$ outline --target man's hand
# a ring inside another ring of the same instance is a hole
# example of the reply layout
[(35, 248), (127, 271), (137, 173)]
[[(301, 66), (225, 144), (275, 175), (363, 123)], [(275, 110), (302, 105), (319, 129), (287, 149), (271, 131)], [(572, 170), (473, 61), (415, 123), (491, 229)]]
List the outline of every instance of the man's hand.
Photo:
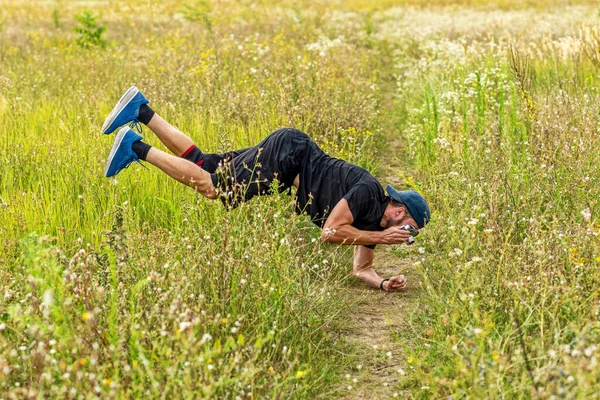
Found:
[(406, 290), (407, 286), (407, 280), (405, 276), (403, 275), (398, 275), (400, 276), (395, 276), (391, 277), (389, 281), (384, 282), (383, 287), (384, 290), (390, 292), (398, 292)]
[(399, 227), (390, 227), (381, 232), (385, 244), (401, 244), (407, 242), (409, 235), (410, 237), (410, 232)]
[[(376, 273), (372, 266), (373, 264), (374, 250), (364, 246), (355, 246), (354, 265), (354, 273), (358, 278), (367, 283), (372, 287), (379, 290), (381, 287), (382, 277)], [(383, 291), (394, 292), (406, 291), (407, 287), (407, 281), (404, 275), (392, 276), (388, 281), (383, 282)]]
[(332, 210), (323, 228), (321, 236), (322, 241), (326, 242), (350, 245), (394, 244), (401, 244), (407, 242), (410, 232), (404, 230), (399, 227), (393, 227), (380, 231), (364, 231), (356, 228), (351, 224), (354, 222), (353, 215), (345, 198), (342, 198)]

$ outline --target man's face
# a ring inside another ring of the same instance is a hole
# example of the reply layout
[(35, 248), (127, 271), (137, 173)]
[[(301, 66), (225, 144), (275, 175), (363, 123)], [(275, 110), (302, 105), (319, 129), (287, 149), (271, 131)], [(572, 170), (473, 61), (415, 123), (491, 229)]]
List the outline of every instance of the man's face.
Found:
[(392, 214), (390, 218), (387, 221), (385, 228), (389, 228), (395, 226), (403, 226), (409, 224), (413, 226), (414, 228), (418, 229), (418, 226), (416, 222), (410, 215), (404, 207), (398, 207)]

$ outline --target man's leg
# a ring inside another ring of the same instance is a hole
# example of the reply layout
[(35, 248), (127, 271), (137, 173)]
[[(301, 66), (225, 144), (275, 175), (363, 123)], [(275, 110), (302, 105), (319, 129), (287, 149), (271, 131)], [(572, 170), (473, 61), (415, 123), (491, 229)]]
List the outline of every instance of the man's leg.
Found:
[(142, 141), (142, 137), (136, 134), (133, 130), (128, 127), (123, 127), (116, 136), (107, 161), (104, 172), (106, 177), (113, 177), (132, 163), (144, 160), (157, 167), (174, 179), (191, 187), (210, 199), (215, 199), (218, 195), (213, 183), (216, 182), (216, 176), (208, 172), (188, 160), (173, 156), (152, 147)]
[(134, 85), (126, 91), (105, 120), (102, 127), (102, 132), (109, 135), (119, 127), (128, 124), (134, 126), (139, 123), (143, 123), (149, 127), (173, 154), (188, 159), (193, 158), (198, 166), (202, 165), (204, 161), (202, 152), (195, 146), (190, 138), (168, 123), (154, 112), (148, 105), (149, 101), (144, 96)]
[[(226, 206), (233, 208), (259, 194), (268, 194), (273, 179), (278, 178), (282, 184), (278, 187), (282, 191), (293, 185), (297, 187), (299, 182), (298, 167), (301, 160), (302, 149), (308, 137), (304, 133), (291, 129), (281, 129), (274, 132), (256, 146), (223, 154), (209, 154), (203, 155), (190, 138), (164, 120), (145, 104), (140, 109), (139, 121), (147, 125), (173, 153), (183, 158), (175, 157), (154, 148), (139, 140), (133, 144), (132, 149), (141, 160), (145, 160), (157, 167), (174, 179), (191, 187), (210, 199), (216, 199), (218, 195), (215, 185), (219, 185), (219, 192), (223, 194), (222, 200)], [(224, 169), (218, 174), (214, 174), (219, 164), (223, 164)], [(150, 117), (146, 114), (149, 109)]]
[(140, 106), (140, 117), (143, 115), (148, 113), (148, 109), (151, 113), (151, 116), (149, 120), (146, 124), (147, 126), (170, 151), (176, 156), (181, 157), (186, 151), (194, 146), (193, 141), (186, 135), (166, 121), (146, 105)]
[(226, 160), (230, 160), (249, 149), (247, 148), (236, 150), (222, 154), (205, 154), (197, 147), (189, 137), (166, 121), (147, 105), (140, 106), (139, 116), (139, 120), (147, 126), (168, 149), (175, 155), (190, 161), (211, 173), (214, 173), (218, 166)]
[(214, 173), (219, 165), (224, 164), (225, 160), (230, 160), (249, 149), (243, 149), (223, 154), (204, 154), (197, 148), (189, 137), (171, 125), (158, 115), (148, 105), (149, 101), (144, 96), (137, 87), (133, 86), (126, 91), (105, 120), (102, 127), (102, 133), (111, 134), (120, 126), (128, 124), (134, 125), (140, 123), (147, 125), (173, 154), (191, 161), (210, 173)]

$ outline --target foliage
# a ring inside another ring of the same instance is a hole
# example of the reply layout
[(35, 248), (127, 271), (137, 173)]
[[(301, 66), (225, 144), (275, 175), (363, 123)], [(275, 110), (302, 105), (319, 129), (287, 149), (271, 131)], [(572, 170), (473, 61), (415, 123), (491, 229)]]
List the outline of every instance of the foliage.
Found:
[[(86, 10), (75, 16), (76, 21), (82, 26), (73, 27), (73, 31), (78, 34), (76, 42), (79, 46), (84, 48), (97, 47), (106, 48), (107, 40), (103, 35), (106, 31), (106, 26), (98, 24), (96, 20), (100, 17)], [(55, 18), (55, 24), (57, 25), (58, 18)], [(58, 15), (53, 14), (54, 18)]]
[(52, 12), (52, 18), (53, 24), (56, 29), (61, 29), (63, 26), (63, 24), (60, 19), (60, 14), (58, 8), (55, 8)]
[[(281, 31), (288, 17), (283, 16), (275, 26), (257, 25), (265, 30), (258, 36), (244, 25), (230, 21), (214, 27), (214, 36), (207, 35), (204, 28), (172, 18), (162, 30), (142, 21), (179, 12), (179, 4), (157, 4), (155, 10), (131, 1), (123, 6), (135, 9), (135, 21), (125, 11), (107, 15), (116, 44), (101, 52), (81, 52), (65, 31), (45, 30), (33, 25), (13, 38), (0, 37), (0, 47), (7, 48), (0, 80), (0, 129), (7, 134), (0, 141), (0, 267), (0, 392), (6, 397), (74, 398), (93, 395), (103, 398), (179, 397), (202, 398), (309, 398), (334, 395), (335, 382), (347, 364), (345, 340), (334, 333), (348, 309), (342, 289), (351, 277), (350, 249), (320, 244), (320, 231), (303, 216), (296, 216), (288, 194), (259, 198), (230, 212), (153, 170), (134, 165), (110, 181), (102, 176), (103, 164), (113, 139), (98, 132), (103, 120), (123, 90), (134, 82), (151, 101), (154, 109), (189, 135), (206, 152), (220, 152), (254, 144), (282, 125), (307, 130), (319, 143), (336, 142), (331, 151), (363, 165), (373, 165), (373, 147), (368, 132), (376, 131), (375, 117), (379, 99), (369, 87), (372, 83), (366, 59), (345, 47), (330, 49), (331, 61), (304, 47), (319, 38), (290, 29)], [(29, 27), (20, 17), (26, 4), (10, 9), (12, 23)], [(162, 146), (146, 128), (142, 136), (153, 145)], [(348, 113), (335, 112), (344, 103)]]
[(183, 5), (183, 7), (181, 11), (185, 19), (192, 22), (199, 22), (203, 23), (206, 28), (210, 31), (212, 30), (212, 24), (211, 15), (212, 7), (209, 0), (197, 0), (196, 3), (192, 4), (187, 3)]
[[(433, 206), (435, 222), (424, 232), (423, 255), (418, 267), (422, 275), (426, 305), (413, 316), (420, 338), (410, 356), (409, 376), (401, 388), (425, 397), (524, 398), (550, 398), (554, 395), (576, 398), (593, 398), (600, 379), (598, 372), (600, 262), (599, 171), (594, 167), (600, 160), (597, 149), (600, 143), (597, 69), (590, 54), (588, 29), (584, 21), (570, 21), (581, 26), (579, 31), (562, 30), (560, 25), (553, 26), (552, 33), (539, 32), (533, 20), (525, 25), (530, 33), (526, 42), (512, 40), (520, 35), (491, 30), (486, 38), (478, 37), (476, 25), (467, 28), (458, 53), (453, 40), (444, 39), (429, 45), (419, 44), (429, 57), (426, 65), (444, 64), (444, 72), (419, 64), (412, 78), (429, 84), (423, 99), (404, 97), (409, 93), (399, 92), (408, 110), (406, 126), (415, 173)], [(543, 18), (552, 19), (554, 14), (548, 13)]]

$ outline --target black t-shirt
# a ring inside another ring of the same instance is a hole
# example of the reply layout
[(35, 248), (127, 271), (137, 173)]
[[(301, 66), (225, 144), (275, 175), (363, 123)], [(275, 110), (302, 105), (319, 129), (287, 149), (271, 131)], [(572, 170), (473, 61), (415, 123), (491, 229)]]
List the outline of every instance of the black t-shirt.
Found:
[[(308, 144), (300, 170), (297, 207), (299, 212), (307, 212), (311, 217), (314, 223), (322, 227), (331, 211), (342, 198), (346, 198), (354, 220), (352, 224), (356, 229), (371, 231), (379, 231), (383, 230), (380, 223), (389, 200), (379, 182), (365, 169), (345, 161), (331, 157), (322, 151), (313, 141)], [(374, 244), (366, 247), (374, 248)]]

